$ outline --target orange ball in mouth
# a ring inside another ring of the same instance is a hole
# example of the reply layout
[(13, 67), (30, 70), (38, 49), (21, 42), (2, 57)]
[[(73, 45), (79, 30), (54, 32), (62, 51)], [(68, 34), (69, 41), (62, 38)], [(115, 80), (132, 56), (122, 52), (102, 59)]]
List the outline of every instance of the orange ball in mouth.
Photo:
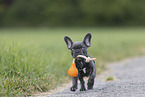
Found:
[(70, 77), (77, 77), (78, 75), (78, 69), (76, 68), (76, 64), (74, 63), (72, 63), (70, 69), (69, 67), (68, 73)]

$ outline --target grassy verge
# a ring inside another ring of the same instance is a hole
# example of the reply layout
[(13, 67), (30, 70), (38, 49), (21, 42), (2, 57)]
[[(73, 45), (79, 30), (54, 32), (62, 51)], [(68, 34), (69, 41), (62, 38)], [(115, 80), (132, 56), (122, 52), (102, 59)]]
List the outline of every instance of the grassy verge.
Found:
[(120, 60), (127, 57), (134, 56), (145, 55), (145, 29), (133, 28), (128, 28), (124, 29), (118, 28), (113, 29), (109, 28), (103, 29), (105, 28), (77, 28), (73, 29), (71, 28), (65, 29), (60, 28), (56, 29), (40, 29), (0, 29), (0, 68), (1, 66), (0, 75), (0, 96), (13, 96), (32, 95), (37, 92), (43, 92), (47, 91), (68, 80), (69, 78), (67, 72), (72, 62), (72, 58), (64, 42), (63, 38), (66, 34), (71, 37), (73, 41), (81, 41), (87, 32), (91, 32), (93, 36), (92, 39), (92, 44), (88, 51), (91, 56), (97, 58), (96, 62), (97, 66), (97, 74), (103, 71), (105, 67), (104, 65), (106, 62), (110, 62)]

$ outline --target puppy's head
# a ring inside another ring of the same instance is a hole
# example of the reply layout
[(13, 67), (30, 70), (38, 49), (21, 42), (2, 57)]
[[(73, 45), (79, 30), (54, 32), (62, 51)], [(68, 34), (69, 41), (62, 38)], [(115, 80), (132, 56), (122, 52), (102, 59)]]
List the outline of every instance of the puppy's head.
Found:
[[(74, 42), (67, 36), (64, 37), (64, 39), (67, 45), (67, 48), (71, 50), (72, 57), (75, 58), (79, 55), (89, 56), (88, 55), (87, 50), (88, 46), (89, 48), (91, 44), (91, 35), (89, 32), (84, 38), (84, 39), (81, 43), (80, 41)], [(80, 58), (75, 59), (80, 62), (84, 62), (84, 59)]]

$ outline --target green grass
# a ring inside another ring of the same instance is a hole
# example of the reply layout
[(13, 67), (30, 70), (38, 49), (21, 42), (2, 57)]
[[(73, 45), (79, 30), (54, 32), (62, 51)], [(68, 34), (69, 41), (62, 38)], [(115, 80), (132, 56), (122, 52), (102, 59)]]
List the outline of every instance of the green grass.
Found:
[(113, 81), (114, 80), (114, 76), (110, 76), (106, 78), (105, 81)]
[(101, 73), (105, 68), (105, 63), (115, 61), (121, 60), (128, 57), (135, 56), (145, 55), (145, 29), (141, 28), (102, 28), (54, 28), (48, 29), (44, 28), (37, 28), (33, 29), (0, 29), (0, 87), (0, 96), (13, 96), (32, 95), (38, 92), (45, 92), (51, 89), (56, 87), (62, 83), (67, 82), (70, 78), (67, 73), (68, 70), (71, 65), (72, 59), (70, 52), (67, 48), (63, 38), (66, 34), (71, 37), (73, 41), (82, 41), (84, 37), (87, 32), (91, 32), (93, 36), (91, 43), (92, 43), (90, 48), (88, 48), (88, 52), (91, 56), (96, 58), (97, 73)]

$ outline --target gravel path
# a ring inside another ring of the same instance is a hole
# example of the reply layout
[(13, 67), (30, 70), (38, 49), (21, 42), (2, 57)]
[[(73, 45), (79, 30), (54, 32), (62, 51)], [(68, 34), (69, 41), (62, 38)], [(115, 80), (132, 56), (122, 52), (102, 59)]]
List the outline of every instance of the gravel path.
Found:
[[(83, 92), (80, 92), (79, 89), (75, 92), (73, 92), (69, 91), (69, 88), (67, 88), (61, 91), (62, 92), (57, 92), (57, 93), (45, 96), (42, 97), (145, 97), (145, 57), (140, 57), (142, 58), (136, 58), (132, 59), (117, 63), (113, 64), (108, 66), (108, 70), (107, 72), (100, 75), (96, 77), (94, 88), (95, 89)], [(115, 78), (115, 80), (113, 81), (105, 81), (103, 80), (109, 76), (114, 76)]]

